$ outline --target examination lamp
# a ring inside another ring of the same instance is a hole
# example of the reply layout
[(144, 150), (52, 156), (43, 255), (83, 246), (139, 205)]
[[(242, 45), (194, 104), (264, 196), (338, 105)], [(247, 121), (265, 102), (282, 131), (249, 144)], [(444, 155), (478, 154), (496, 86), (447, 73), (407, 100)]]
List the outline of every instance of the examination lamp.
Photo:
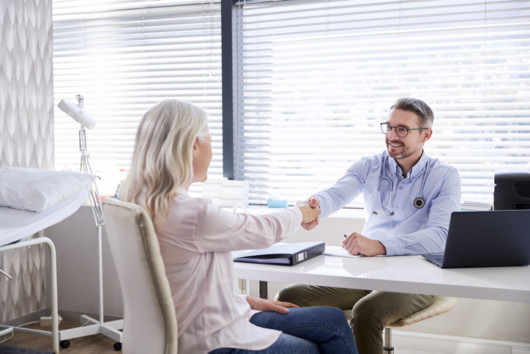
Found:
[[(95, 120), (83, 110), (84, 103), (84, 99), (81, 94), (76, 95), (77, 105), (63, 99), (59, 102), (57, 106), (81, 125), (79, 132), (79, 147), (81, 154), (81, 170), (86, 174), (93, 176), (93, 174), (89, 159), (89, 156), (86, 144), (86, 134), (85, 127), (91, 129), (95, 128)], [(90, 193), (91, 204), (94, 214), (95, 221), (98, 228), (103, 224), (103, 216), (100, 198), (96, 183), (93, 180)]]
[[(80, 335), (88, 335), (100, 333), (117, 340), (121, 343), (121, 332), (114, 328), (105, 324), (104, 320), (103, 299), (103, 275), (102, 252), (102, 225), (104, 225), (104, 220), (101, 202), (95, 179), (93, 179), (90, 190), (90, 201), (98, 233), (98, 264), (99, 286), (99, 321), (83, 314), (82, 316), (85, 320), (93, 325), (84, 325), (80, 331)], [(92, 130), (96, 124), (95, 120), (83, 110), (84, 102), (83, 95), (76, 94), (77, 104), (73, 104), (67, 100), (63, 99), (57, 105), (61, 110), (71, 117), (81, 125), (79, 131), (79, 147), (81, 154), (81, 171), (86, 174), (93, 176), (86, 144), (86, 132), (85, 127)]]
[(67, 100), (63, 99), (59, 102), (58, 107), (64, 112), (78, 122), (83, 126), (89, 129), (95, 128), (96, 123), (94, 119), (83, 110), (84, 100), (83, 95), (77, 95), (76, 97), (78, 104), (74, 104)]

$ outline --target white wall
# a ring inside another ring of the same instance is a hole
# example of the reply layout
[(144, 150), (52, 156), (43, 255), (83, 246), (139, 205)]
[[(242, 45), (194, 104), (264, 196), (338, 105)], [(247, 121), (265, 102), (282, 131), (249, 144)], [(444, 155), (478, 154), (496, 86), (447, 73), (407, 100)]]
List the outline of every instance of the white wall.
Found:
[[(57, 256), (58, 292), (59, 309), (63, 311), (77, 312), (84, 314), (99, 314), (98, 240), (98, 236), (91, 208), (83, 205), (78, 211), (62, 222), (47, 229), (45, 233), (55, 244)], [(123, 317), (123, 302), (116, 272), (111, 257), (105, 230), (103, 229), (102, 243), (103, 259), (103, 267), (104, 311), (106, 315)]]
[[(35, 1), (1, 0), (0, 5), (0, 168), (11, 167), (26, 167), (46, 169), (52, 169), (54, 165), (53, 156), (54, 147), (53, 96), (52, 66), (53, 58), (52, 0)], [(41, 262), (47, 253), (46, 248), (32, 247), (0, 253), (0, 267), (14, 278), (0, 277), (0, 322), (4, 322), (30, 314), (47, 306), (48, 300), (45, 295), (47, 286), (45, 265)]]
[[(84, 313), (98, 313), (97, 286), (97, 235), (90, 207), (82, 207), (77, 213), (61, 223), (47, 230), (47, 236), (53, 240), (57, 248), (59, 292), (59, 309)], [(454, 309), (448, 313), (405, 328), (404, 331), (490, 339), (504, 341), (530, 343), (530, 304), (470, 299), (461, 298)], [(329, 245), (340, 245), (343, 239), (343, 234), (361, 230), (363, 225), (362, 215), (358, 212), (340, 212), (338, 217), (332, 217), (322, 220), (317, 228), (311, 231), (301, 230), (286, 240), (290, 242), (303, 241), (324, 241)], [(118, 285), (117, 278), (104, 235), (104, 269), (105, 311), (106, 315), (121, 316), (122, 312), (121, 292)], [(277, 291), (287, 284), (281, 283), (269, 283), (269, 298), (273, 297)], [(258, 296), (257, 282), (251, 282), (251, 295)]]

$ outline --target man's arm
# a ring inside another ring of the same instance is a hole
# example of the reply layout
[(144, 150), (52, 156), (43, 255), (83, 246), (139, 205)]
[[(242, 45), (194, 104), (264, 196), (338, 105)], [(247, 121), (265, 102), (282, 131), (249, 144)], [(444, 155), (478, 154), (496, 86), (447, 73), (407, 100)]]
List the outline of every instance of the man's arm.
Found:
[(331, 187), (323, 191), (316, 193), (313, 197), (319, 199), (319, 205), (322, 211), (320, 217), (323, 218), (332, 214), (353, 200), (363, 191), (366, 178), (371, 168), (371, 160), (364, 158), (363, 159), (353, 164), (347, 171), (345, 175), (341, 178)]
[[(329, 216), (359, 195), (363, 189), (365, 179), (369, 169), (369, 163), (363, 159), (354, 164), (347, 170), (346, 174), (331, 187), (314, 195), (309, 198), (308, 203), (312, 208), (320, 208), (322, 213), (320, 217), (324, 217)], [(309, 223), (302, 223), (302, 227), (308, 230), (315, 228), (319, 222), (319, 218)]]

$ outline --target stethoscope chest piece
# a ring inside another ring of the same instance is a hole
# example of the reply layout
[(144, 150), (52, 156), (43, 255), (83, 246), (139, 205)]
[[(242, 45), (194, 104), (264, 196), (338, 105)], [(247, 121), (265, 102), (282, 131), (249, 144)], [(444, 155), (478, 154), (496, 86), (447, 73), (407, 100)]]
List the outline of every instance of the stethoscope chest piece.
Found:
[(413, 203), (416, 208), (419, 209), (423, 208), (425, 205), (425, 201), (422, 197), (418, 197), (414, 199)]

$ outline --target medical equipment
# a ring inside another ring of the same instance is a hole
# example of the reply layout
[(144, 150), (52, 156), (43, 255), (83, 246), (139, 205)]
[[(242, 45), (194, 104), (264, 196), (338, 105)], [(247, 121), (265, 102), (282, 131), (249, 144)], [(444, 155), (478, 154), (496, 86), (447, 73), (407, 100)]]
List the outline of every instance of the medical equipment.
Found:
[(83, 110), (84, 100), (82, 95), (77, 95), (76, 97), (78, 104), (76, 105), (67, 100), (63, 99), (58, 103), (58, 107), (64, 112), (78, 122), (83, 126), (89, 129), (93, 129), (96, 124), (95, 120)]
[[(44, 211), (38, 212), (17, 209), (6, 206), (0, 208), (0, 252), (10, 251), (16, 249), (30, 247), (34, 245), (42, 245), (47, 247), (49, 251), (51, 306), (51, 332), (43, 330), (0, 324), (0, 334), (4, 335), (14, 330), (40, 334), (50, 335), (52, 339), (52, 345), (54, 352), (59, 353), (59, 340), (64, 338), (71, 330), (59, 331), (58, 314), (58, 304), (56, 252), (53, 242), (47, 237), (43, 236), (43, 230), (63, 220), (74, 213), (83, 203), (87, 197), (87, 191), (83, 189)], [(41, 237), (28, 238), (35, 233), (39, 233)], [(8, 278), (13, 278), (8, 274)]]
[[(99, 286), (99, 319), (94, 319), (86, 315), (81, 316), (82, 319), (91, 325), (85, 325), (79, 329), (78, 335), (69, 337), (74, 338), (82, 336), (97, 334), (102, 334), (117, 341), (113, 347), (117, 350), (121, 349), (122, 334), (123, 320), (119, 320), (107, 323), (104, 321), (103, 296), (102, 231), (102, 227), (104, 224), (103, 212), (100, 197), (95, 180), (93, 180), (89, 193), (91, 205), (96, 226), (98, 233), (98, 264)], [(85, 127), (91, 129), (95, 127), (95, 120), (83, 110), (84, 102), (83, 96), (78, 94), (76, 98), (79, 104), (75, 105), (65, 100), (61, 100), (57, 106), (76, 121), (81, 124), (79, 132), (79, 149), (81, 153), (81, 167), (83, 172), (89, 175), (93, 175), (89, 160), (89, 156), (86, 144), (86, 134)], [(67, 348), (69, 344), (68, 340), (64, 340), (60, 342), (63, 348)]]
[(505, 172), (503, 173), (496, 173), (494, 179), (495, 184), (494, 193), (494, 210), (521, 209), (530, 209), (530, 172)]
[[(381, 209), (381, 214), (375, 210), (372, 211), (374, 215), (388, 216), (392, 216), (396, 213), (394, 211), (390, 211), (390, 207), (392, 206), (394, 190), (393, 192), (393, 183), (391, 179), (386, 175), (386, 166), (388, 159), (388, 157), (382, 159), (382, 165), (380, 171), (379, 181), (377, 190), (379, 205)], [(422, 181), (420, 189), (420, 195), (413, 200), (413, 204), (415, 208), (420, 209), (425, 206), (424, 189), (425, 183), (432, 166), (432, 165), (426, 165), (424, 172)], [(383, 203), (381, 197), (381, 189), (382, 191), (381, 183), (386, 181), (389, 185), (390, 195), (386, 208), (383, 208)]]

